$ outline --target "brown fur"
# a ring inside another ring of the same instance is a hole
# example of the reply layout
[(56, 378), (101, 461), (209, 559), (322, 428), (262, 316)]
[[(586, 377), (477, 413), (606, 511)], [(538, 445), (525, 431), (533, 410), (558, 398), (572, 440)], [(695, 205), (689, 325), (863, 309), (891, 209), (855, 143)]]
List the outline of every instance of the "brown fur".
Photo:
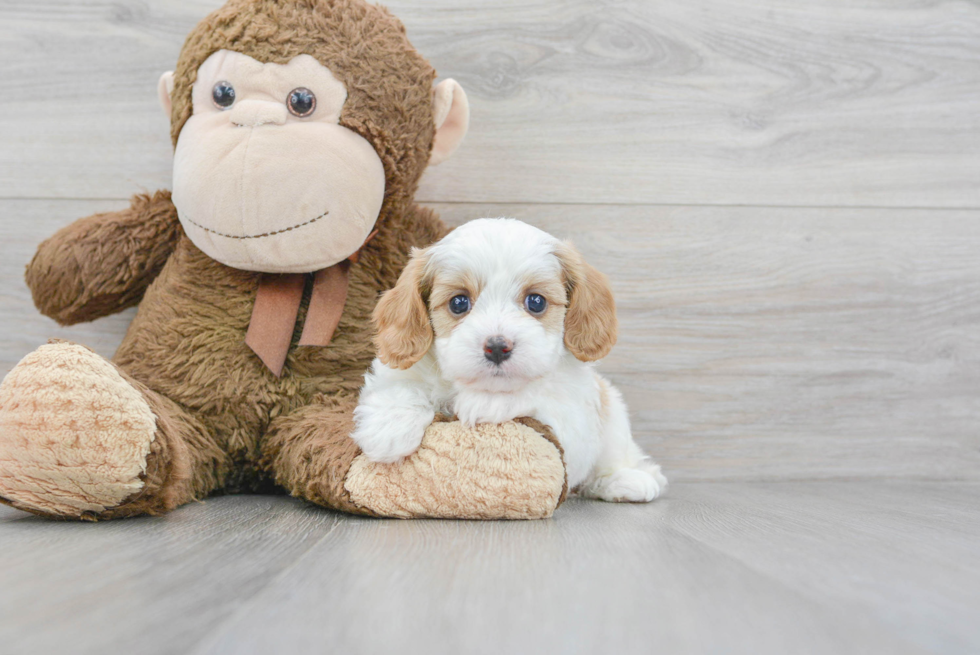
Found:
[(429, 317), (435, 336), (441, 337), (450, 333), (460, 322), (465, 315), (456, 315), (449, 311), (448, 304), (453, 297), (462, 294), (467, 295), (475, 304), (482, 290), (483, 281), (476, 278), (470, 271), (462, 271), (453, 276), (435, 275), (431, 283), (431, 290), (428, 295), (427, 305)]
[(373, 318), (377, 331), (375, 338), (379, 359), (385, 364), (397, 369), (407, 369), (420, 360), (429, 349), (433, 340), (433, 332), (426, 305), (424, 271), (426, 263), (424, 252), (417, 251), (405, 268), (394, 287), (382, 295), (374, 311)]
[(586, 262), (572, 245), (564, 242), (557, 252), (565, 278), (569, 299), (564, 321), (565, 329), (565, 345), (576, 358), (582, 361), (595, 361), (605, 357), (616, 343), (618, 327), (613, 294), (607, 277)]
[(523, 289), (517, 302), (521, 304), (526, 296), (533, 293), (542, 295), (547, 300), (547, 307), (543, 313), (534, 317), (542, 323), (547, 332), (560, 333), (564, 328), (565, 318), (567, 311), (567, 291), (564, 280), (548, 278), (542, 279), (529, 278), (524, 280)]
[(148, 402), (157, 420), (157, 432), (147, 459), (147, 470), (143, 476), (144, 488), (122, 506), (99, 514), (98, 519), (117, 518), (142, 514), (158, 515), (169, 511), (191, 500), (204, 496), (217, 485), (215, 474), (226, 460), (226, 454), (217, 444), (202, 422), (183, 410), (174, 402), (152, 391), (122, 371), (124, 378), (140, 391)]
[[(415, 204), (412, 197), (429, 157), (433, 138), (432, 94), (433, 70), (408, 42), (402, 25), (385, 10), (358, 0), (232, 0), (197, 26), (187, 39), (175, 71), (172, 114), (174, 144), (191, 112), (191, 90), (199, 65), (219, 48), (237, 51), (264, 62), (283, 63), (305, 52), (329, 67), (349, 90), (340, 122), (372, 142), (385, 167), (386, 189), (376, 234), (351, 267), (347, 304), (329, 347), (297, 346), (310, 296), (307, 288), (282, 377), (274, 376), (244, 342), (260, 274), (229, 268), (205, 256), (182, 232), (168, 191), (135, 198), (130, 209), (81, 219), (42, 243), (25, 276), (39, 310), (64, 324), (91, 320), (139, 303), (139, 310), (113, 360), (127, 381), (143, 395), (157, 419), (156, 435), (146, 462), (143, 490), (120, 506), (87, 518), (98, 519), (160, 513), (218, 490), (267, 489), (272, 480), (309, 501), (367, 515), (372, 510), (353, 504), (342, 482), (359, 451), (348, 435), (363, 374), (373, 358), (371, 318), (379, 293), (394, 286), (412, 248), (423, 248), (447, 233), (436, 214)], [(379, 339), (383, 353), (403, 358), (396, 344)], [(378, 312), (399, 302), (397, 290), (387, 295)]]
[(361, 453), (349, 435), (353, 428), (353, 410), (356, 405), (356, 396), (332, 397), (323, 395), (318, 397), (310, 404), (294, 412), (277, 418), (270, 424), (264, 447), (264, 466), (279, 472), (278, 480), (292, 495), (301, 497), (316, 503), (359, 514), (374, 515), (372, 511), (353, 503), (344, 485), (345, 477), (354, 459)]
[(41, 312), (65, 326), (88, 321), (112, 314), (139, 303), (146, 289), (163, 267), (182, 233), (169, 191), (159, 191), (152, 195), (138, 195), (133, 198), (130, 208), (119, 212), (97, 214), (74, 222), (41, 244), (26, 271), (26, 281), (32, 292), (35, 304)]
[[(453, 315), (449, 310), (447, 301), (437, 303), (430, 303), (429, 310), (429, 316), (434, 334), (438, 337), (443, 337), (449, 335), (460, 323), (464, 316)], [(458, 295), (462, 290), (453, 290), (452, 295)]]
[(458, 271), (451, 275), (435, 273), (430, 285), (431, 289), (428, 295), (428, 306), (431, 312), (443, 307), (456, 295), (465, 294), (475, 303), (478, 299), (482, 290), (484, 282), (478, 278), (470, 271)]

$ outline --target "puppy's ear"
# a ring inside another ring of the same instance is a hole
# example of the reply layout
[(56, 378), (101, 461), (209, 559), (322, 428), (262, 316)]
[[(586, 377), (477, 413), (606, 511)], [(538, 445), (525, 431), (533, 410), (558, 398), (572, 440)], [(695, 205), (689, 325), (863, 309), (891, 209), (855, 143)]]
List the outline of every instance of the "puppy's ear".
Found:
[(607, 355), (617, 340), (618, 324), (612, 291), (606, 276), (584, 261), (579, 252), (568, 242), (562, 242), (555, 251), (561, 264), (569, 299), (564, 323), (565, 327), (564, 342), (569, 351), (580, 361), (595, 361)]
[(382, 295), (373, 313), (373, 318), (376, 330), (375, 342), (380, 360), (385, 364), (397, 369), (407, 369), (420, 360), (430, 348), (434, 337), (424, 297), (424, 270), (427, 259), (427, 251), (414, 249), (412, 256), (394, 287)]

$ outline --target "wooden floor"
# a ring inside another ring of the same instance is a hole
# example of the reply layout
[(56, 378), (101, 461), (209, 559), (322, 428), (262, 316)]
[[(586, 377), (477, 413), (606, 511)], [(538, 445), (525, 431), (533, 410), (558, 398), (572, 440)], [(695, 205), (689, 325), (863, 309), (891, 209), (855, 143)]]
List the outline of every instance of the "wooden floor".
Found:
[[(412, 40), (443, 76), (456, 78), (469, 93), (473, 121), (465, 143), (451, 160), (425, 174), (418, 197), (454, 225), (483, 216), (515, 216), (571, 240), (611, 279), (619, 303), (621, 341), (600, 367), (625, 394), (638, 440), (663, 466), (673, 483), (670, 497), (647, 506), (614, 506), (572, 500), (552, 520), (529, 523), (408, 522), (353, 519), (282, 497), (219, 497), (160, 518), (96, 524), (51, 523), (0, 507), (0, 653), (383, 653), (980, 653), (980, 87), (980, 3), (968, 0), (389, 0)], [(222, 0), (0, 0), (0, 369), (0, 377), (49, 337), (70, 339), (111, 357), (133, 312), (63, 329), (36, 312), (23, 281), (24, 268), (41, 239), (80, 216), (125, 206), (131, 194), (170, 187), (169, 127), (156, 102), (156, 81), (174, 62), (188, 30)]]
[(490, 654), (589, 653), (827, 653), (975, 653), (980, 642), (980, 521), (980, 483), (879, 482), (681, 483), (668, 498), (646, 507), (572, 500), (552, 520), (528, 522), (383, 521), (338, 515), (285, 497), (223, 497), (183, 508), (168, 516), (102, 524), (60, 524), (0, 509), (0, 651), (7, 653), (482, 653)]

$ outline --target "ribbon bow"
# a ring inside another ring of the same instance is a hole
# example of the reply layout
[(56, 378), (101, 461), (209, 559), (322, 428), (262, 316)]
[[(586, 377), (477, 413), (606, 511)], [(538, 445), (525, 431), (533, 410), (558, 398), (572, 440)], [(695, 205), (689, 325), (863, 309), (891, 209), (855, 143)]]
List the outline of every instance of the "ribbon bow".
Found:
[[(260, 280), (245, 342), (270, 370), (279, 378), (285, 364), (303, 295), (307, 274), (263, 274)], [(350, 265), (358, 261), (360, 249), (345, 260), (314, 273), (311, 297), (299, 346), (325, 346), (329, 344), (341, 318), (348, 293)], [(377, 233), (376, 229), (365, 241), (365, 246)]]

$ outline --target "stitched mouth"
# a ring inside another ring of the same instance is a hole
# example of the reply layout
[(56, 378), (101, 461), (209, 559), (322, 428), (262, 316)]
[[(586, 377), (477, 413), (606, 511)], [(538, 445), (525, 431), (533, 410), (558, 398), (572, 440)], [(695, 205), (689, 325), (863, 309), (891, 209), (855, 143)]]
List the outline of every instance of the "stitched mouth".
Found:
[(277, 230), (255, 235), (233, 235), (220, 232), (202, 225), (185, 216), (181, 216), (182, 219), (204, 231), (214, 235), (226, 238), (243, 240), (250, 239), (256, 239), (273, 236), (301, 228), (307, 226), (316, 222), (328, 215), (330, 211), (327, 211), (314, 218), (295, 225)]

